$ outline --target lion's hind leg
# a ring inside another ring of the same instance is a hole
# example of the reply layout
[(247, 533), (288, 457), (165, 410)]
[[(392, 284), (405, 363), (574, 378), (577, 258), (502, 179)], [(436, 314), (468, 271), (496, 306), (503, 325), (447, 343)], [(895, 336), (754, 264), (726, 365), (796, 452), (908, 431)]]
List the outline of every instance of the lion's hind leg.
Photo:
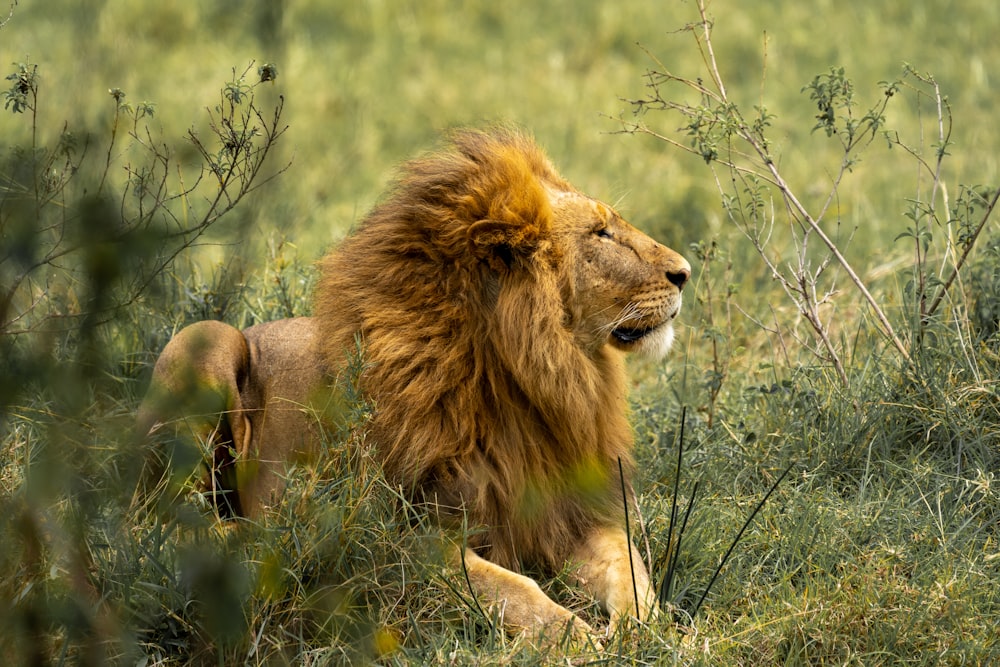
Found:
[(239, 515), (241, 511), (235, 483), (235, 460), (246, 454), (251, 435), (250, 422), (244, 408), (240, 392), (241, 381), (248, 371), (249, 351), (243, 333), (219, 321), (202, 321), (184, 328), (168, 342), (155, 364), (149, 388), (140, 406), (137, 417), (137, 434), (146, 450), (141, 480), (142, 492), (164, 491), (172, 498), (199, 467), (207, 465), (210, 471), (203, 478), (202, 484), (224, 516)]

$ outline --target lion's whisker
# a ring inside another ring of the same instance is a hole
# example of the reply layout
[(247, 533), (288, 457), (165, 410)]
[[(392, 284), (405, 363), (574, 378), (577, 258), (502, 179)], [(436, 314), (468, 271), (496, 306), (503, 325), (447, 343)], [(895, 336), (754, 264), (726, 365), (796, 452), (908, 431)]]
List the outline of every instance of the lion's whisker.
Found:
[(633, 320), (639, 319), (640, 315), (638, 305), (634, 302), (630, 302), (620, 310), (619, 314), (608, 323), (597, 328), (597, 333), (609, 333), (626, 323)]

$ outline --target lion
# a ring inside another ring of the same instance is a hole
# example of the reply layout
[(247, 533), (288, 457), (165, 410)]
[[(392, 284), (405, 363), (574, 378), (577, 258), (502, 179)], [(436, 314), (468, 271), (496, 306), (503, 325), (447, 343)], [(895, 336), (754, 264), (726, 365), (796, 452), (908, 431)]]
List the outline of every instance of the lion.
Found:
[[(255, 517), (279, 500), (287, 464), (316, 454), (320, 430), (309, 407), (331, 392), (357, 346), (365, 359), (356, 385), (372, 408), (364, 429), (387, 478), (446, 527), (465, 530), (450, 553), (454, 567), (461, 567), (478, 600), (501, 614), (506, 629), (542, 643), (565, 632), (578, 639), (597, 635), (587, 622), (546, 595), (526, 572), (564, 572), (608, 611), (611, 630), (628, 618), (646, 621), (656, 615), (656, 595), (638, 552), (627, 537), (625, 504), (632, 499), (632, 444), (623, 353), (634, 352), (659, 360), (670, 349), (691, 265), (680, 255), (632, 227), (612, 207), (578, 191), (560, 175), (533, 139), (519, 129), (503, 128), (455, 131), (443, 149), (407, 163), (388, 194), (341, 245), (321, 260), (313, 315), (265, 323), (241, 330), (210, 320), (186, 327), (168, 343), (154, 367), (151, 388), (139, 411), (140, 430), (153, 431), (181, 415), (215, 450), (213, 485), (223, 492), (230, 512)], [(216, 398), (216, 410), (185, 416), (183, 397), (206, 393)]]

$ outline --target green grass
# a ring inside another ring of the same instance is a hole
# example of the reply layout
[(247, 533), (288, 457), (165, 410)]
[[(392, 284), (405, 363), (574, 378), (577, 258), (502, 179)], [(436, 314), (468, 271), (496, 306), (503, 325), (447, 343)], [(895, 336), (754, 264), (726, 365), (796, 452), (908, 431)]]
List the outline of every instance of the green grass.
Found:
[[(18, 302), (31, 331), (0, 334), (0, 660), (5, 663), (326, 664), (375, 660), (384, 664), (538, 664), (546, 659), (520, 641), (497, 633), (440, 565), (436, 531), (409, 510), (363, 453), (343, 447), (343, 434), (330, 434), (329, 456), (314, 468), (295, 470), (283, 507), (254, 526), (221, 526), (196, 494), (161, 514), (147, 513), (132, 493), (139, 471), (131, 423), (155, 355), (179, 326), (211, 316), (242, 326), (308, 311), (314, 262), (373, 205), (400, 161), (430, 147), (447, 127), (507, 119), (531, 130), (567, 177), (691, 259), (695, 269), (674, 354), (665, 366), (634, 363), (634, 410), (644, 551), (663, 577), (683, 406), (688, 408), (678, 506), (694, 503), (678, 557), (671, 598), (676, 614), (608, 641), (604, 655), (577, 656), (580, 663), (736, 665), (985, 665), (1000, 660), (1000, 394), (996, 328), (999, 237), (991, 224), (941, 312), (922, 328), (913, 322), (913, 243), (902, 238), (912, 200), (929, 201), (929, 180), (905, 151), (876, 140), (841, 186), (834, 215), (843, 247), (912, 353), (910, 366), (882, 338), (870, 313), (840, 273), (833, 307), (823, 311), (844, 361), (847, 383), (802, 344), (810, 333), (748, 242), (729, 222), (705, 161), (647, 136), (619, 134), (656, 58), (680, 76), (705, 77), (704, 63), (685, 25), (698, 19), (692, 2), (518, 2), (482, 8), (455, 2), (269, 3), (162, 4), (117, 0), (89, 4), (21, 2), (0, 32), (0, 57), (40, 65), (36, 145), (54, 148), (64, 126), (76, 134), (83, 167), (44, 214), (87, 240), (94, 211), (86, 207), (107, 162), (110, 192), (122, 197), (126, 164), (139, 165), (148, 155), (124, 138), (106, 155), (116, 105), (107, 90), (121, 87), (131, 104), (156, 103), (150, 127), (190, 184), (199, 158), (183, 136), (189, 127), (210, 138), (207, 109), (221, 103), (220, 88), (251, 61), (276, 63), (279, 77), (255, 90), (259, 107), (269, 111), (283, 94), (287, 127), (268, 164), (289, 169), (240, 204), (135, 300), (101, 318), (78, 315), (129, 292), (101, 279), (108, 246), (96, 243), (37, 274)], [(811, 211), (821, 205), (839, 165), (838, 145), (813, 128), (817, 111), (803, 87), (833, 66), (844, 66), (862, 110), (880, 100), (879, 82), (900, 78), (904, 62), (933, 75), (950, 103), (955, 124), (941, 180), (953, 204), (962, 185), (997, 184), (1000, 147), (991, 63), (1000, 61), (1000, 5), (970, 0), (944, 7), (850, 2), (713, 3), (714, 44), (731, 99), (749, 116), (759, 103), (775, 116), (768, 134), (782, 174)], [(30, 116), (0, 112), (0, 286), (25, 259), (20, 231), (36, 203), (22, 185), (33, 135)], [(885, 125), (933, 159), (937, 110), (907, 88), (889, 105)], [(792, 469), (750, 525), (694, 618), (689, 617), (724, 553), (757, 503), (787, 467)], [(948, 273), (947, 239), (962, 227), (934, 224), (927, 248), (931, 276)], [(600, 626), (601, 613), (557, 578), (546, 589)], [(647, 110), (648, 126), (684, 142), (679, 117)], [(118, 267), (127, 278), (162, 251), (146, 243)], [(199, 189), (189, 211), (204, 209)], [(363, 421), (363, 404), (348, 419)]]

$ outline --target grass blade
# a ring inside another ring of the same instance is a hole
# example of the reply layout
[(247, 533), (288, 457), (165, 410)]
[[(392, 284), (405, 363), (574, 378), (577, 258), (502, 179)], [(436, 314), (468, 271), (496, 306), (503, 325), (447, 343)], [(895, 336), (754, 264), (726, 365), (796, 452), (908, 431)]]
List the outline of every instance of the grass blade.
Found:
[(691, 618), (694, 619), (721, 571), (732, 554), (735, 548), (741, 539), (744, 533), (769, 498), (790, 471), (794, 465), (793, 461), (784, 471), (769, 489), (746, 520), (714, 572), (709, 582), (691, 613)]

